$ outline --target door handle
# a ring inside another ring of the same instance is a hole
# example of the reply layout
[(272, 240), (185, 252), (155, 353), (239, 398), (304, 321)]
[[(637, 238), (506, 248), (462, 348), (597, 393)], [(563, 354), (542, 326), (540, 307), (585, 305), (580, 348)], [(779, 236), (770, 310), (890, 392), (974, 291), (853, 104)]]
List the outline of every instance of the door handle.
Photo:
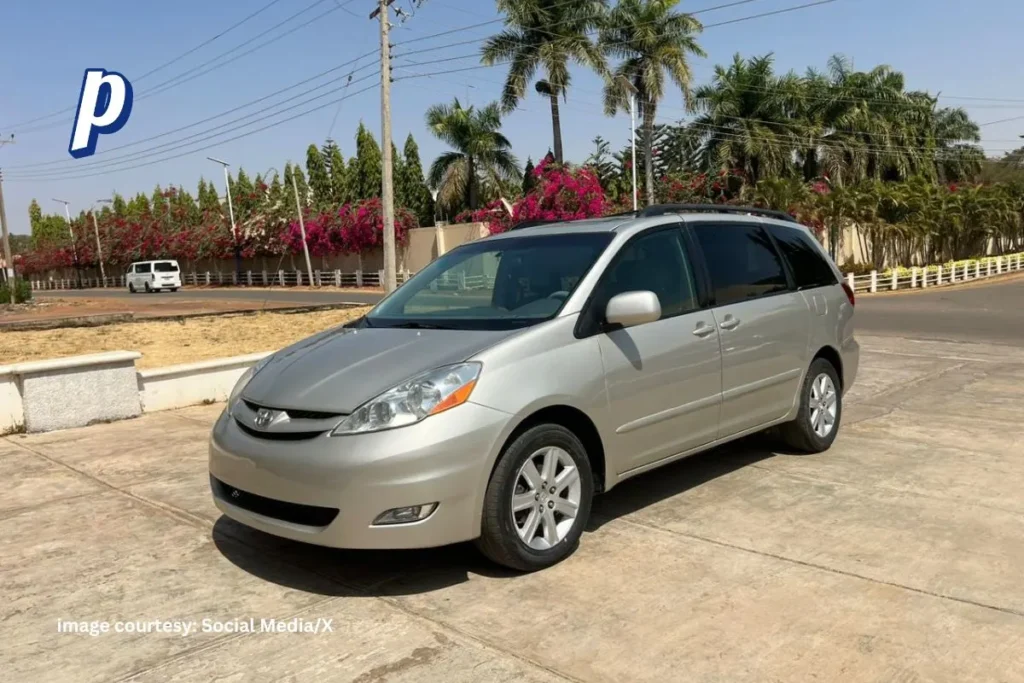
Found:
[(731, 317), (727, 318), (720, 323), (720, 327), (725, 330), (730, 330), (734, 329), (739, 326), (740, 320)]
[(693, 330), (693, 335), (703, 338), (713, 333), (715, 330), (713, 326), (707, 325), (702, 322)]

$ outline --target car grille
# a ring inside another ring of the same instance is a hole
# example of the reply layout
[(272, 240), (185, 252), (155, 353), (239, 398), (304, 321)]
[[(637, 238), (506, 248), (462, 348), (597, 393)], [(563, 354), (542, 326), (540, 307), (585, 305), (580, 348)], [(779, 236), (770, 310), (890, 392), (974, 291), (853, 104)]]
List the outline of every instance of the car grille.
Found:
[(322, 431), (276, 432), (255, 430), (236, 419), (237, 426), (244, 432), (250, 436), (260, 439), (283, 441), (296, 441), (309, 440), (317, 437), (326, 432)]
[(211, 475), (211, 487), (216, 496), (232, 505), (263, 516), (299, 525), (314, 527), (325, 527), (331, 524), (339, 513), (339, 509), (293, 503), (269, 498), (241, 490), (224, 483)]
[(279, 409), (261, 405), (248, 401), (244, 401), (245, 405), (255, 413), (262, 409), (266, 409), (283, 412), (291, 419), (324, 420), (341, 417), (345, 414), (326, 412), (292, 409)]

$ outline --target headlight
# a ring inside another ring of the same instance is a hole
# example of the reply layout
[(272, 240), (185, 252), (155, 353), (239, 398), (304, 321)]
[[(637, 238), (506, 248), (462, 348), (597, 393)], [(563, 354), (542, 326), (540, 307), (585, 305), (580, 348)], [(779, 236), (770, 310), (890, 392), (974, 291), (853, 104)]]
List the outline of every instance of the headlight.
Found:
[(272, 358), (272, 354), (267, 356), (254, 365), (248, 368), (242, 375), (236, 383), (229, 396), (227, 410), (230, 415), (233, 406), (240, 395), (247, 385), (255, 375), (267, 365)]
[(346, 418), (333, 430), (332, 436), (371, 432), (400, 427), (416, 423), (428, 417), (465, 403), (473, 390), (481, 368), (480, 364), (472, 362), (438, 368), (413, 378), (383, 393), (364, 404)]

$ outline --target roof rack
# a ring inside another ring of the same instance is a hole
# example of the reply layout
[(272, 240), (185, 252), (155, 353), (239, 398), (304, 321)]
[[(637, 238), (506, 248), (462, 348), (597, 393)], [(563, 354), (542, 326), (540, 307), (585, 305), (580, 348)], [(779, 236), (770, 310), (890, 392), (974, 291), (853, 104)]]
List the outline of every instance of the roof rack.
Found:
[(637, 212), (631, 211), (619, 213), (598, 217), (571, 219), (557, 219), (553, 220), (539, 219), (534, 219), (522, 221), (513, 225), (508, 231), (553, 224), (568, 223), (586, 220), (592, 220), (598, 218), (611, 218), (627, 216), (638, 216)]
[(755, 207), (714, 204), (660, 204), (650, 206), (640, 211), (636, 216), (641, 217), (654, 217), (678, 213), (719, 213), (743, 215), (753, 215), (767, 217), (792, 222), (798, 222), (794, 217), (782, 211)]

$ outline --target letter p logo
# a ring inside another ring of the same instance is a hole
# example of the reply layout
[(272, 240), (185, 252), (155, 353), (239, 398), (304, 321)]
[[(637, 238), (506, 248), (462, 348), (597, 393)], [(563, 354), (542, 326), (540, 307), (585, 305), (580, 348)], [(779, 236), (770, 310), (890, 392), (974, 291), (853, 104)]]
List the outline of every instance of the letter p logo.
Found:
[(81, 91), (69, 148), (70, 155), (75, 158), (87, 157), (94, 154), (99, 134), (111, 134), (121, 129), (129, 119), (133, 102), (133, 92), (131, 84), (124, 76), (116, 72), (108, 72), (103, 69), (85, 69)]

